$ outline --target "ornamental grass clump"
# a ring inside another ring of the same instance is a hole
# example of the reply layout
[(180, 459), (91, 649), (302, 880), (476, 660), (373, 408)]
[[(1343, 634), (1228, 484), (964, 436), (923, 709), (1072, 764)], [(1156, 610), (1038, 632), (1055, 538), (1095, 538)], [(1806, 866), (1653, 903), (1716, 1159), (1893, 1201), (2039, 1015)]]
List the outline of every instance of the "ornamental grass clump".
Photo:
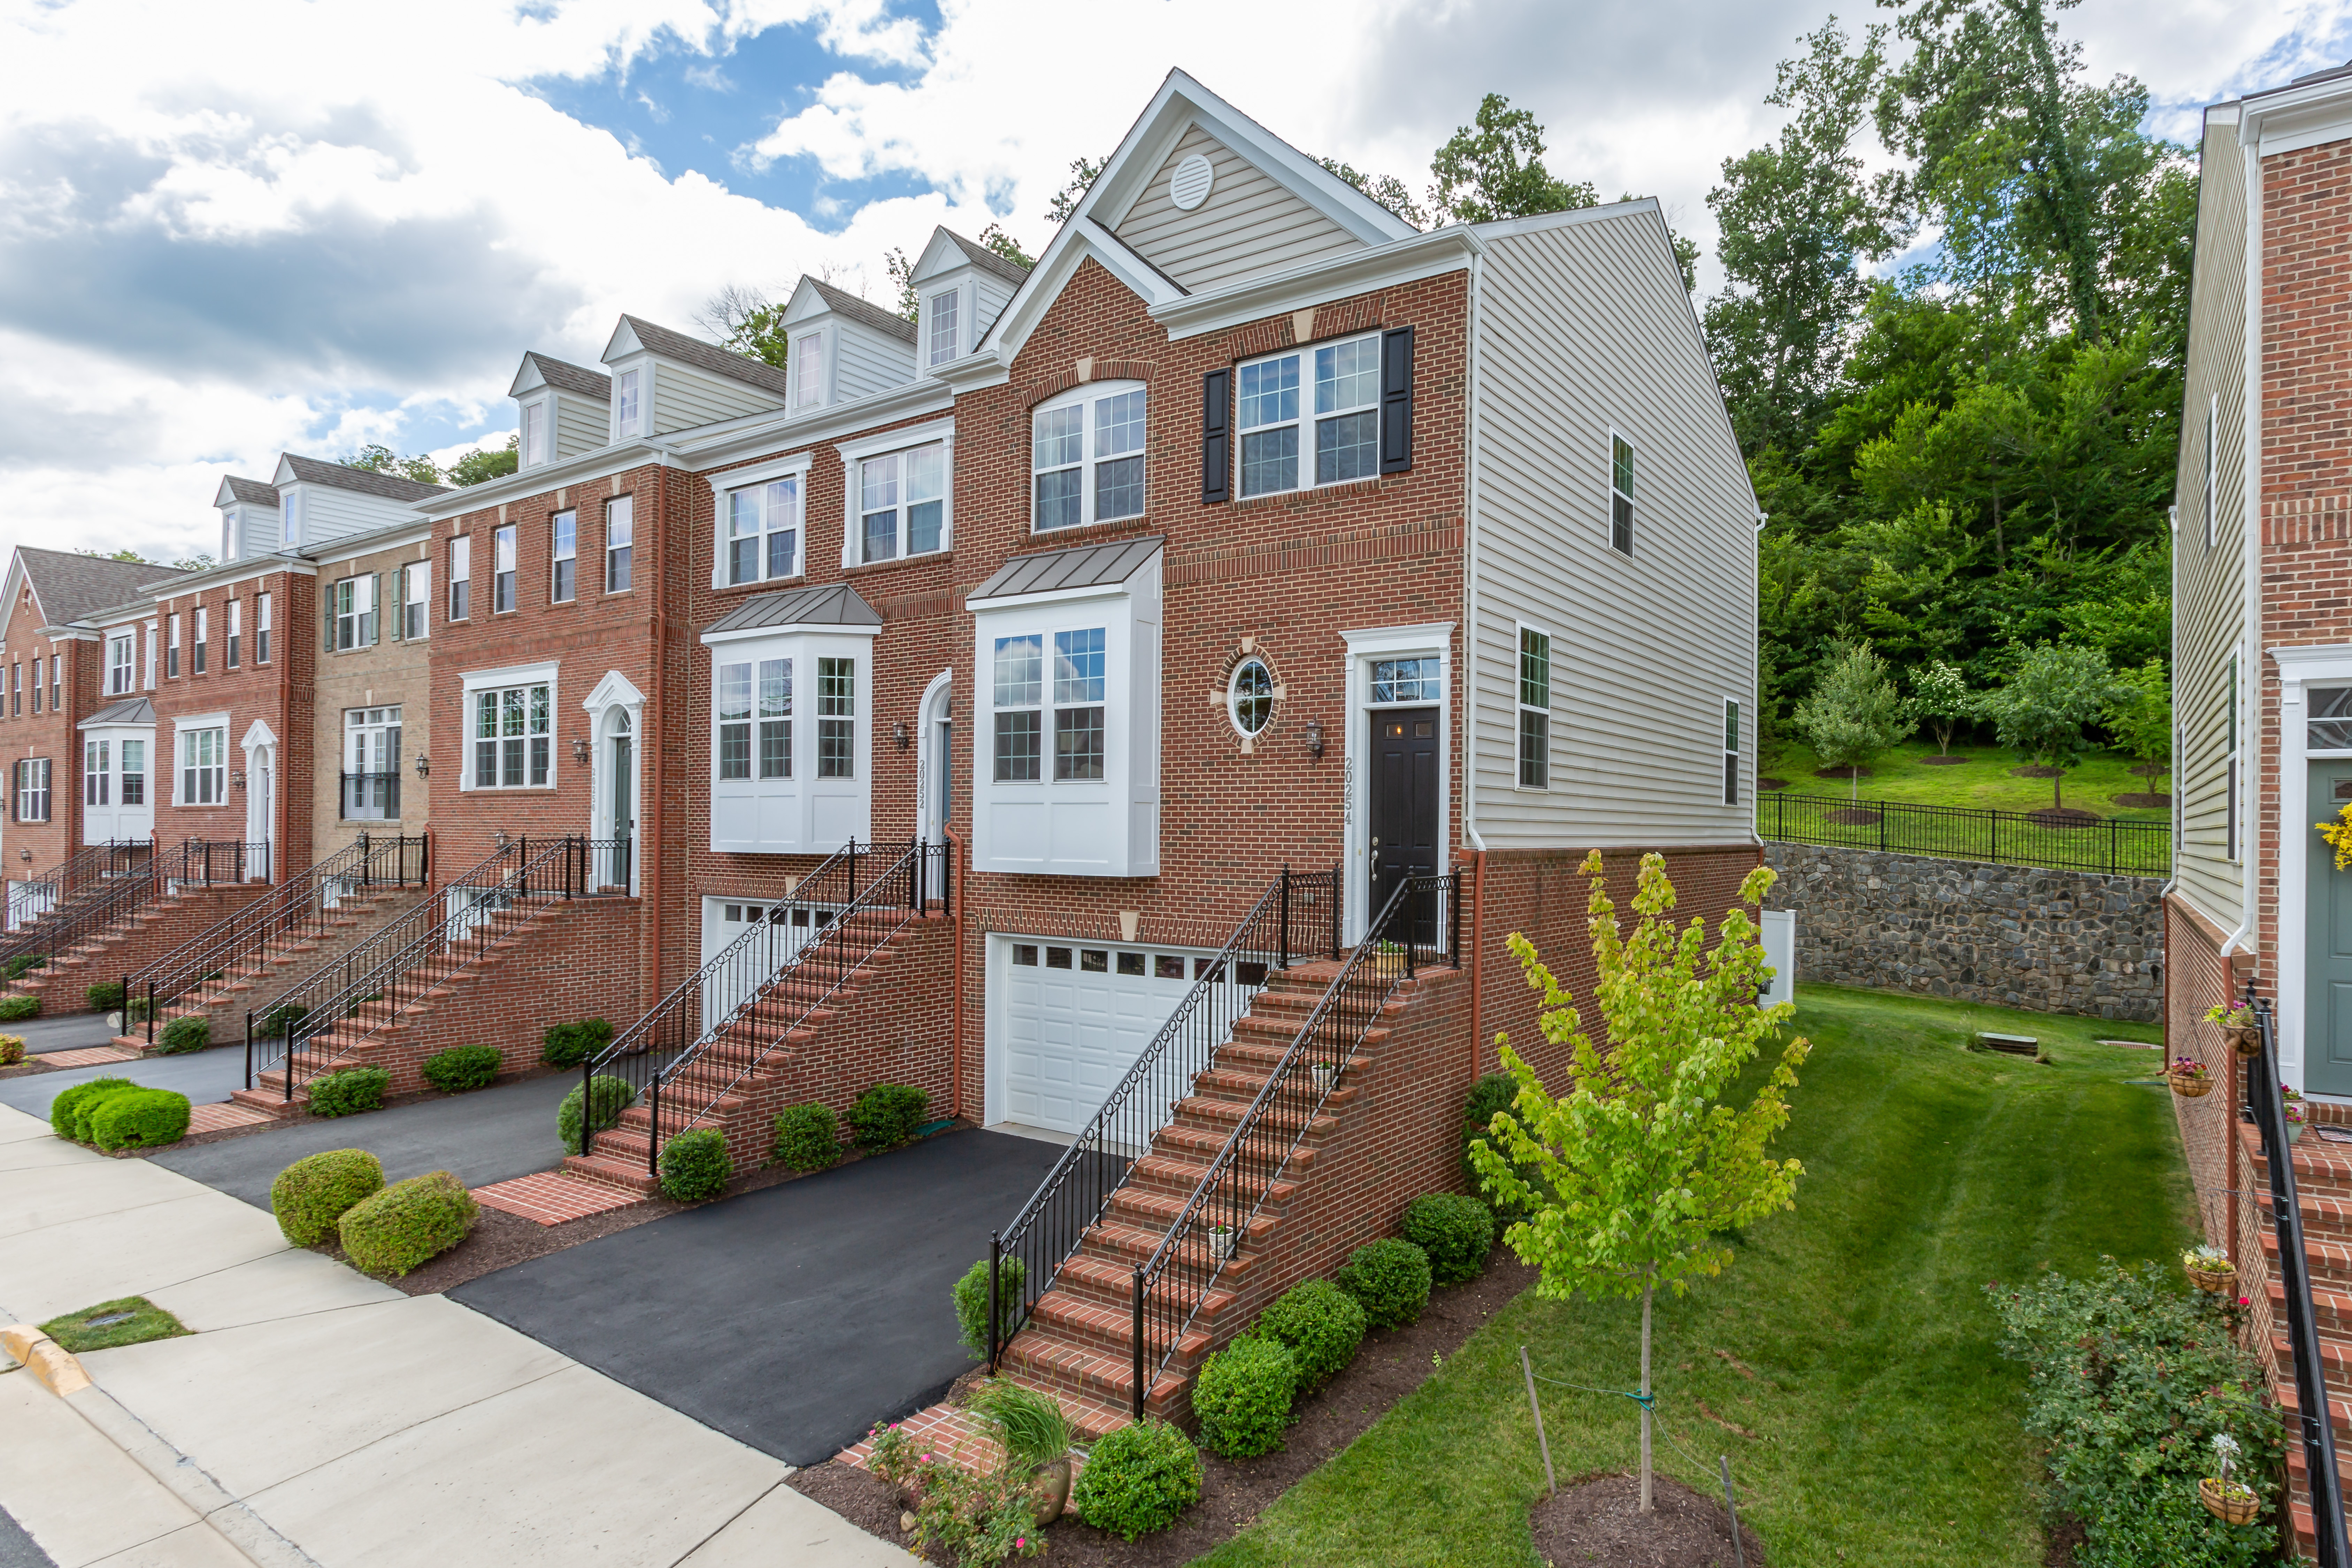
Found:
[(733, 1172), (722, 1131), (713, 1128), (693, 1129), (672, 1137), (662, 1146), (658, 1160), (659, 1177), (663, 1194), (678, 1203), (700, 1203), (722, 1195)]
[(1483, 1270), (1495, 1237), (1494, 1215), (1485, 1205), (1456, 1193), (1424, 1194), (1407, 1206), (1402, 1225), (1403, 1238), (1422, 1247), (1428, 1257), (1434, 1284), (1444, 1287), (1474, 1280)]
[(1322, 1385), (1350, 1363), (1369, 1327), (1365, 1311), (1356, 1300), (1328, 1280), (1308, 1280), (1293, 1288), (1263, 1311), (1252, 1331), (1258, 1336), (1288, 1346), (1297, 1364), (1299, 1392), (1309, 1392)]
[(1297, 1363), (1287, 1346), (1277, 1341), (1244, 1334), (1207, 1359), (1196, 1380), (1192, 1400), (1204, 1447), (1229, 1458), (1255, 1458), (1280, 1447), (1298, 1380)]
[(1418, 1245), (1391, 1238), (1373, 1241), (1358, 1248), (1334, 1277), (1336, 1285), (1362, 1306), (1370, 1329), (1393, 1328), (1415, 1321), (1428, 1302), (1433, 1276), (1428, 1256)]
[(324, 1151), (296, 1161), (279, 1172), (270, 1188), (271, 1207), (284, 1236), (296, 1247), (310, 1247), (334, 1232), (341, 1216), (357, 1204), (384, 1188), (384, 1178), (378, 1156), (363, 1149)]
[(1166, 1529), (1202, 1495), (1202, 1472), (1196, 1448), (1180, 1429), (1156, 1419), (1148, 1419), (1115, 1429), (1095, 1443), (1073, 1488), (1072, 1505), (1087, 1523), (1132, 1542), (1143, 1534)]
[(478, 1205), (460, 1181), (448, 1171), (437, 1171), (394, 1184), (356, 1205), (342, 1215), (337, 1227), (345, 1252), (355, 1266), (370, 1273), (403, 1276), (464, 1240), (478, 1220)]

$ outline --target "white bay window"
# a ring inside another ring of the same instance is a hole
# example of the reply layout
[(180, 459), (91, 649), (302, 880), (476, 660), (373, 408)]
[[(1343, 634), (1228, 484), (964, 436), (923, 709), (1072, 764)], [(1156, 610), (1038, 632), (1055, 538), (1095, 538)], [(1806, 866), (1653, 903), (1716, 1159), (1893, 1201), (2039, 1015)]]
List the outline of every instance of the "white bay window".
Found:
[(726, 853), (822, 854), (871, 836), (871, 646), (880, 622), (863, 600), (832, 586), (754, 597), (716, 622), (701, 639), (710, 650), (712, 704), (709, 765), (712, 786), (710, 848)]

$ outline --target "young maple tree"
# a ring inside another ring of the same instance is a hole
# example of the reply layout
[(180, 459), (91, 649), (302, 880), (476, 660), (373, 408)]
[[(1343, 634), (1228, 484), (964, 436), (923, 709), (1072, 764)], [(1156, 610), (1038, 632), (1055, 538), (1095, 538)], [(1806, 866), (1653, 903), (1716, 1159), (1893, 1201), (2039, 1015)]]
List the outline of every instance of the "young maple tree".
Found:
[(1766, 958), (1747, 906), (1759, 906), (1776, 874), (1760, 865), (1747, 877), (1709, 951), (1703, 918), (1677, 929), (1672, 919), (1676, 896), (1659, 854), (1642, 857), (1631, 936), (1622, 936), (1596, 850), (1583, 862), (1606, 1047), (1595, 1043), (1566, 991), (1521, 933), (1508, 938), (1530, 987), (1541, 994), (1543, 1038), (1572, 1052), (1574, 1087), (1556, 1098), (1501, 1036), (1501, 1058), (1518, 1084), (1512, 1110), (1497, 1112), (1471, 1154), (1487, 1193), (1529, 1213), (1503, 1237), (1520, 1259), (1540, 1268), (1539, 1296), (1641, 1297), (1641, 1510), (1653, 1510), (1651, 1384), (1652, 1306), (1658, 1289), (1685, 1292), (1696, 1277), (1718, 1274), (1731, 1257), (1720, 1236), (1792, 1205), (1801, 1163), (1767, 1158), (1768, 1146), (1790, 1116), (1786, 1098), (1811, 1046), (1794, 1037), (1745, 1109), (1726, 1102), (1727, 1090), (1794, 1013), (1793, 1005), (1755, 1005)]

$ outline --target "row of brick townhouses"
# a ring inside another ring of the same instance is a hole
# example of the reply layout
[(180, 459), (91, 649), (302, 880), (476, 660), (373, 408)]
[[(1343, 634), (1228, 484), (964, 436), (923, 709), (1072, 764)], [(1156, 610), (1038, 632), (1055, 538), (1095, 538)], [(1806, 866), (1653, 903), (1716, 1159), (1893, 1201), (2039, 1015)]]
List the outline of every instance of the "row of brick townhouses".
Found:
[[(1378, 1157), (1342, 1223), (1319, 1220), (1269, 1279), (1388, 1227), (1417, 1186), (1447, 1184), (1461, 1095), (1501, 1028), (1532, 1047), (1533, 1005), (1503, 940), (1524, 930), (1579, 980), (1587, 970), (1580, 858), (1598, 847), (1625, 885), (1640, 850), (1665, 852), (1689, 912), (1719, 912), (1759, 854), (1751, 826), (1756, 506), (1654, 203), (1421, 233), (1176, 71), (1031, 271), (941, 229), (921, 252), (912, 323), (805, 278), (786, 306), (783, 369), (624, 315), (594, 368), (526, 353), (515, 381), (520, 467), (511, 477), (446, 491), (288, 457), (269, 481), (226, 480), (222, 566), (134, 585), (74, 621), (69, 676), (131, 637), (129, 691), (89, 677), (73, 704), (135, 695), (179, 773), (138, 821), (53, 805), (47, 825), (6, 824), (41, 861), (108, 832), (266, 840), (281, 876), (367, 833), (431, 833), (436, 879), (456, 876), (509, 843), (583, 835), (607, 903), (557, 950), (565, 999), (627, 1025), (765, 919), (843, 845), (949, 844), (955, 878), (876, 961), (892, 967), (794, 1045), (775, 1092), (845, 1104), (877, 1079), (921, 1084), (939, 1115), (1076, 1134), (1283, 868), (1339, 872), (1331, 924), (1351, 947), (1403, 876), (1459, 873), (1463, 968), (1421, 972), (1399, 1016), (1424, 1035), (1384, 1087)], [(465, 1026), (528, 1054), (552, 1003), (486, 982), (469, 998)], [(11, 757), (46, 747), (64, 802), (82, 764), (47, 731), (0, 723)], [(37, 584), (63, 558), (25, 550), (13, 571)], [(232, 671), (218, 647), (231, 615), (247, 640)], [(267, 595), (270, 654), (251, 651)]]

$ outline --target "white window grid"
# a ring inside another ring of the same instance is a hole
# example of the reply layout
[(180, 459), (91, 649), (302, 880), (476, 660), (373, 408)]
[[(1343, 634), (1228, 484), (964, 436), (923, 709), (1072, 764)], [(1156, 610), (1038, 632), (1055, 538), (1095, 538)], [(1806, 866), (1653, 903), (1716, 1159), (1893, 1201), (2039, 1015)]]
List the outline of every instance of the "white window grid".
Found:
[(1378, 477), (1379, 460), (1381, 337), (1376, 332), (1307, 345), (1236, 365), (1236, 430), (1240, 438), (1241, 497), (1291, 492)]
[(241, 666), (243, 639), (242, 600), (234, 598), (227, 601), (225, 613), (226, 630), (225, 668), (234, 669)]
[(522, 412), (522, 462), (524, 466), (537, 466), (546, 462), (545, 439), (547, 425), (545, 399), (525, 404)]
[(993, 715), (992, 737), (992, 776), (995, 783), (1099, 783), (1105, 778), (1107, 759), (1108, 627), (1025, 631), (993, 638), (991, 677)]
[(960, 289), (950, 289), (933, 296), (929, 301), (929, 364), (937, 365), (957, 358), (959, 339)]
[(605, 510), (604, 569), (604, 593), (626, 592), (632, 584), (634, 524), (634, 496), (620, 496), (608, 500)]
[(119, 804), (125, 806), (138, 806), (146, 805), (146, 741), (124, 738), (119, 744)]
[(518, 606), (516, 597), (519, 524), (508, 524), (493, 531), (493, 614), (510, 612)]
[(717, 696), (714, 704), (714, 777), (721, 782), (792, 779), (794, 660), (788, 657), (723, 663), (718, 667)]
[(551, 524), (551, 602), (562, 603), (573, 600), (576, 593), (577, 550), (577, 510), (566, 510), (554, 513)]
[(107, 691), (111, 697), (125, 694), (132, 691), (135, 676), (133, 634), (127, 633), (109, 637), (109, 650)]
[(794, 406), (799, 409), (816, 406), (824, 402), (826, 363), (825, 333), (819, 330), (793, 339), (789, 349)]
[(1549, 726), (1551, 705), (1551, 636), (1541, 628), (1522, 623), (1517, 626), (1517, 787), (1528, 790), (1548, 790), (1551, 738)]
[(208, 636), (208, 607), (199, 606), (194, 610), (191, 665), (192, 673), (205, 673), (207, 667)]
[(1032, 453), (1033, 530), (1041, 532), (1139, 517), (1146, 511), (1147, 390), (1141, 382), (1097, 383), (1048, 402), (1033, 410)]
[(640, 390), (640, 371), (635, 368), (620, 373), (614, 379), (616, 436), (628, 437), (639, 434)]
[(951, 541), (948, 529), (948, 468), (945, 442), (939, 441), (858, 460), (856, 506), (859, 562), (868, 563), (936, 552), (949, 547)]
[(175, 805), (184, 807), (216, 806), (226, 804), (226, 729), (214, 727), (185, 730), (179, 731), (181, 784)]
[(1254, 655), (1243, 658), (1234, 668), (1228, 680), (1227, 701), (1228, 719), (1238, 734), (1250, 741), (1264, 731), (1271, 719), (1276, 700), (1276, 684), (1265, 659)]
[(179, 677), (181, 670), (182, 625), (181, 614), (174, 612), (167, 616), (168, 628), (164, 674), (167, 679)]
[[(151, 621), (144, 623), (144, 689), (153, 690), (157, 684), (161, 641), (159, 622)], [(259, 596), (263, 608), (260, 635), (262, 642), (258, 658), (266, 663), (267, 594)]]
[(1739, 774), (1741, 750), (1741, 700), (1736, 698), (1726, 698), (1724, 701), (1724, 756), (1723, 803), (1727, 805), (1739, 805)]
[(470, 535), (459, 534), (450, 540), (448, 550), (450, 581), (447, 619), (465, 620), (470, 617)]
[(110, 805), (111, 742), (107, 739), (86, 738), (84, 743), (84, 805), (89, 806)]
[(271, 655), (270, 641), (273, 627), (272, 616), (272, 595), (265, 590), (255, 595), (255, 663), (264, 665), (269, 663)]
[(801, 547), (803, 530), (804, 476), (797, 472), (726, 491), (721, 510), (720, 574), (725, 586), (795, 577), (802, 573)]
[(551, 787), (552, 784), (552, 686), (547, 682), (533, 683), (478, 689), (468, 693), (472, 710), (470, 727), (475, 754), (469, 775), (473, 790)]
[(335, 649), (340, 652), (367, 647), (375, 642), (374, 575), (363, 574), (336, 581), (332, 585)]
[(20, 759), (16, 763), (16, 821), (45, 824), (51, 818), (50, 759)]
[(1630, 438), (1612, 428), (1610, 434), (1610, 467), (1609, 521), (1611, 547), (1627, 555), (1633, 554), (1635, 526), (1635, 448)]
[(401, 569), (400, 591), (401, 596), (402, 636), (404, 640), (422, 639), (429, 634), (428, 606), (431, 585), (432, 564), (428, 560), (406, 563)]

